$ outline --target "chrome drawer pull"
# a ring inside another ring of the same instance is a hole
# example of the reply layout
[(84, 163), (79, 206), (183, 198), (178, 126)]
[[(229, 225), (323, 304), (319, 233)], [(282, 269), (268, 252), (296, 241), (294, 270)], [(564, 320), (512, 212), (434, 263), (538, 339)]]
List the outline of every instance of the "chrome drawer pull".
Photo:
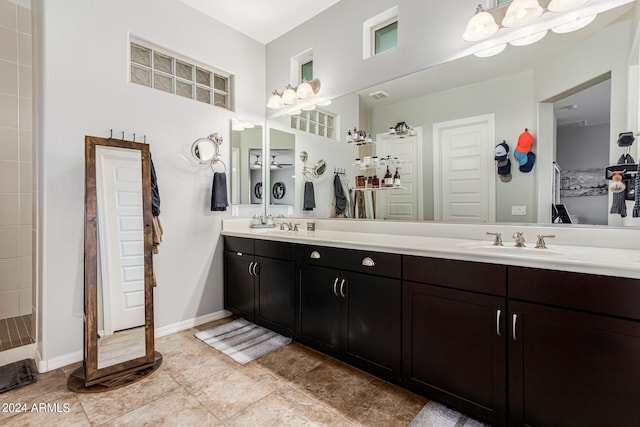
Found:
[(257, 277), (257, 268), (259, 264), (258, 262), (255, 262), (252, 270), (252, 273), (254, 277)]
[(250, 275), (254, 275), (252, 273), (252, 268), (254, 263), (253, 261), (251, 262), (250, 263), (248, 267), (248, 272)]
[(346, 296), (344, 292), (344, 288), (345, 280), (347, 279), (342, 279), (340, 286), (340, 293), (343, 298), (346, 298)]
[(241, 252), (237, 252), (237, 256), (243, 256), (243, 253)]
[(368, 257), (366, 257), (362, 259), (362, 263), (361, 261), (362, 266), (371, 267), (375, 266), (375, 263), (372, 258)]
[(501, 336), (500, 327), (501, 310), (497, 310), (496, 325), (496, 331), (498, 336)]
[(320, 253), (316, 251), (312, 251), (311, 255), (310, 253), (310, 258), (313, 259), (319, 259), (321, 258)]
[(337, 298), (338, 295), (337, 290), (337, 283), (339, 279), (337, 276), (334, 282), (333, 289), (334, 294)]
[(517, 340), (516, 335), (516, 330), (517, 314), (513, 314), (512, 334), (512, 336), (514, 341), (516, 341)]

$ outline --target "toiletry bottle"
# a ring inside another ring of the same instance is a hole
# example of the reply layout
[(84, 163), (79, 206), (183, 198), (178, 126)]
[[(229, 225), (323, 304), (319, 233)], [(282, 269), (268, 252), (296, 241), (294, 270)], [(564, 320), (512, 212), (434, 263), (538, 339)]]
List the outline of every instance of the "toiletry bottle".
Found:
[(378, 177), (376, 176), (378, 175), (374, 175), (372, 181), (372, 187), (375, 188), (379, 188), (380, 186), (380, 182)]
[(393, 178), (393, 185), (394, 187), (398, 187), (401, 185), (400, 176), (398, 168), (397, 167)]
[(389, 187), (393, 186), (393, 177), (391, 173), (388, 165), (387, 164), (386, 174), (385, 172), (384, 179), (384, 185), (385, 187)]

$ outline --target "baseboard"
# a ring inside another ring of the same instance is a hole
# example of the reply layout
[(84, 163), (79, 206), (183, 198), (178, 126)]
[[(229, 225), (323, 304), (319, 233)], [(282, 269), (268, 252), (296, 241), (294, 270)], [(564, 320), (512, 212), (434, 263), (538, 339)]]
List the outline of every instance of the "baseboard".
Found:
[(37, 361), (37, 351), (36, 344), (34, 343), (28, 345), (17, 347), (7, 350), (0, 352), (0, 366), (26, 359), (33, 359)]
[(41, 373), (51, 371), (75, 363), (83, 361), (83, 351), (77, 351), (75, 352), (69, 353), (51, 359), (43, 360), (40, 358), (40, 354), (38, 352), (37, 357), (38, 371)]
[[(155, 329), (155, 337), (157, 338), (175, 333), (213, 321), (221, 319), (232, 315), (233, 314), (225, 309), (199, 317), (190, 319)], [(42, 373), (57, 369), (83, 360), (83, 351), (72, 352), (52, 359), (43, 360), (38, 352), (34, 350), (34, 356), (38, 367), (38, 371)]]
[(225, 309), (199, 317), (190, 319), (177, 323), (158, 328), (155, 329), (155, 337), (158, 338), (188, 329), (213, 321), (228, 317), (233, 314)]

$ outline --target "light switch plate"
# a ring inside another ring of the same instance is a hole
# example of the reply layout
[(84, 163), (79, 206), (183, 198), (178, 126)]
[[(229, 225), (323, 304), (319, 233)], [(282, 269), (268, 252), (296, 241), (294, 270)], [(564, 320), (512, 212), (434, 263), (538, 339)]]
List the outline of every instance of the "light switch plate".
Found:
[(512, 215), (526, 215), (526, 206), (512, 206)]

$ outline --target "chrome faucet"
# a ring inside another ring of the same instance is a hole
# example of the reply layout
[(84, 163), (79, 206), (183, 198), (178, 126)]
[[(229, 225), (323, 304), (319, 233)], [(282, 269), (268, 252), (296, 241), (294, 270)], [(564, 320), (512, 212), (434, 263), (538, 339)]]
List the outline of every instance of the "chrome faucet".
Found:
[(486, 232), (487, 235), (490, 235), (495, 236), (493, 243), (494, 246), (503, 246), (503, 243), (501, 237), (502, 234), (497, 232), (493, 233), (491, 232)]
[(544, 238), (553, 238), (557, 236), (553, 235), (544, 235), (540, 234), (538, 235), (537, 236), (537, 240), (535, 248), (540, 248), (545, 249), (547, 248), (545, 243)]
[(282, 222), (284, 223), (280, 223), (280, 230), (293, 231), (299, 231), (298, 226), (301, 225), (297, 223), (295, 224), (291, 223), (293, 222)]
[(515, 241), (515, 247), (525, 247), (525, 240), (524, 236), (522, 232), (514, 232), (512, 236), (512, 237)]

